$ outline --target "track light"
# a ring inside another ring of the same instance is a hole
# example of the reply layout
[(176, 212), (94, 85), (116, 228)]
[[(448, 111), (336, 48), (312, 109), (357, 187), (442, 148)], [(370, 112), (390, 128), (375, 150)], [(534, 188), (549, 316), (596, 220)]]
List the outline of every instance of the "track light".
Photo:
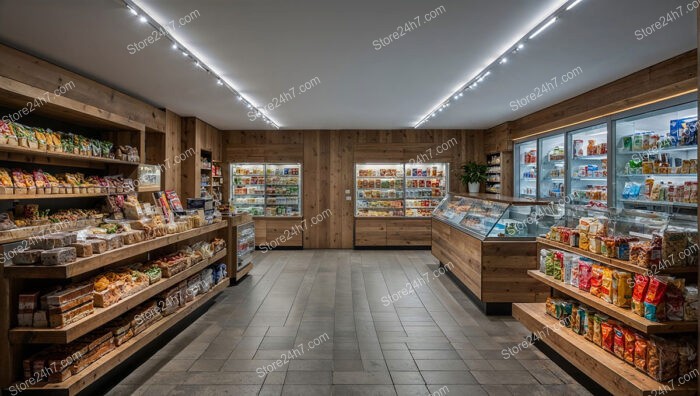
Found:
[(135, 16), (139, 15), (138, 14), (138, 13), (135, 9), (130, 6), (127, 6), (127, 7), (131, 13)]
[(545, 24), (541, 27), (534, 33), (529, 37), (529, 39), (533, 39), (539, 35), (541, 33), (555, 22), (556, 22), (557, 18), (558, 17), (553, 17)]
[(149, 21), (148, 20), (145, 16), (141, 16), (140, 15), (139, 20), (141, 23), (145, 23)]
[(580, 3), (583, 0), (577, 0), (575, 1), (565, 9), (568, 10), (566, 11), (570, 10)]
[(500, 64), (504, 64), (508, 62), (508, 58), (505, 57), (501, 59), (499, 63)]
[(221, 86), (223, 85), (223, 81), (222, 83), (221, 79), (217, 79), (217, 84)]

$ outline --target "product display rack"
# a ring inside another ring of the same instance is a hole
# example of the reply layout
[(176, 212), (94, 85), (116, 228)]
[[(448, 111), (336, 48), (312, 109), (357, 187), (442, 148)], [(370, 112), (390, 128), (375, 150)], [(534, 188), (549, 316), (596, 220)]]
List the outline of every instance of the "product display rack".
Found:
[[(513, 316), (535, 335), (546, 331), (546, 336), (539, 337), (539, 341), (545, 344), (612, 394), (637, 395), (652, 395), (663, 390), (663, 394), (682, 395), (695, 395), (697, 390), (697, 383), (670, 386), (668, 381), (657, 381), (615, 355), (585, 338), (546, 313), (546, 306), (542, 303), (518, 303), (513, 305)], [(552, 296), (557, 294), (576, 301), (645, 336), (660, 335), (673, 339), (684, 334), (697, 333), (698, 321), (652, 321), (645, 317), (638, 315), (629, 307), (620, 307), (579, 288), (537, 270), (529, 270), (527, 275), (550, 288)], [(585, 209), (581, 207), (571, 207), (574, 216), (561, 218), (561, 224), (572, 227), (571, 219), (576, 220), (584, 215), (589, 219), (607, 212), (610, 216), (611, 234), (642, 236), (660, 230), (671, 230), (674, 234), (686, 229), (697, 234), (697, 221), (690, 218), (678, 218), (662, 214), (629, 210), (616, 210)], [(608, 257), (564, 243), (540, 237), (537, 241), (538, 257), (543, 257), (542, 249), (557, 250), (589, 258), (601, 264), (635, 274), (660, 276), (673, 274), (678, 277), (685, 278), (687, 282), (694, 283), (697, 276), (698, 266), (667, 266), (659, 265), (653, 268), (640, 267), (629, 260)], [(648, 221), (641, 221), (642, 217), (647, 217)]]
[(255, 237), (255, 222), (251, 216), (247, 214), (242, 214), (238, 215), (227, 215), (229, 224), (228, 231), (228, 241), (230, 241), (231, 247), (235, 246), (235, 254), (228, 255), (227, 265), (231, 279), (237, 282), (252, 270), (253, 266), (253, 254), (256, 246)]
[(503, 179), (502, 170), (502, 155), (499, 151), (499, 153), (493, 153), (487, 154), (486, 163), (488, 167), (487, 169), (486, 192), (494, 194), (500, 194), (502, 190), (501, 184)]
[(565, 193), (566, 165), (565, 147), (565, 138), (564, 134), (559, 134), (544, 138), (539, 140), (538, 157), (538, 171), (539, 175), (538, 188), (538, 195), (539, 199), (554, 200), (562, 198)]
[(592, 204), (602, 207), (608, 206), (608, 124), (604, 123), (573, 131), (568, 134), (568, 152), (570, 156), (570, 180), (567, 192), (571, 197), (572, 204)]
[(301, 217), (301, 203), (302, 169), (301, 164), (246, 163), (248, 164), (230, 164), (230, 202), (235, 214), (249, 214), (256, 217)]
[[(212, 259), (205, 260), (170, 278), (166, 278), (106, 308), (96, 308), (92, 314), (63, 328), (25, 328), (16, 326), (18, 294), (26, 291), (31, 284), (41, 289), (70, 280), (82, 280), (92, 272), (119, 264), (126, 264), (128, 260), (148, 259), (148, 254), (158, 248), (176, 249), (182, 243), (221, 232), (226, 224), (220, 223), (131, 245), (70, 263), (56, 266), (18, 266), (7, 264), (0, 266), (0, 280), (3, 292), (0, 296), (0, 331), (3, 335), (0, 345), (0, 360), (6, 364), (0, 379), (0, 387), (6, 389), (22, 377), (22, 360), (28, 352), (38, 350), (42, 344), (61, 344), (69, 342), (101, 326), (214, 262), (226, 258), (227, 250), (219, 251)], [(48, 127), (54, 123), (73, 126), (75, 130), (85, 127), (93, 137), (111, 141), (115, 145), (129, 145), (137, 149), (140, 161), (136, 162), (107, 158), (0, 144), (1, 166), (8, 167), (29, 163), (41, 166), (87, 169), (99, 175), (121, 174), (136, 180), (140, 167), (145, 165), (145, 125), (87, 104), (66, 97), (56, 96), (52, 100), (34, 108), (32, 116), (21, 121), (29, 126)], [(167, 330), (179, 323), (197, 308), (213, 298), (229, 284), (226, 278), (208, 293), (197, 297), (184, 308), (158, 322), (67, 380), (59, 383), (42, 383), (25, 389), (21, 388), (23, 393), (74, 395), (88, 387), (146, 346)], [(29, 86), (0, 76), (0, 106), (10, 109), (16, 109), (44, 94), (44, 90)], [(0, 249), (4, 252), (15, 247), (17, 242), (51, 231), (53, 224), (0, 231)], [(6, 194), (2, 197), (10, 202), (16, 200), (51, 200), (60, 204), (59, 198), (102, 198), (108, 194), (46, 194), (33, 196)], [(94, 218), (72, 222), (60, 231), (70, 231), (99, 224)], [(74, 205), (81, 201), (72, 200)]]
[(355, 164), (355, 187), (356, 191), (355, 214), (357, 218), (390, 217), (424, 218), (431, 216), (432, 212), (440, 203), (445, 196), (447, 191), (448, 164), (439, 163), (431, 164)]
[(214, 202), (214, 207), (218, 207), (223, 201), (223, 182), (222, 163), (216, 160), (212, 160), (210, 194)]

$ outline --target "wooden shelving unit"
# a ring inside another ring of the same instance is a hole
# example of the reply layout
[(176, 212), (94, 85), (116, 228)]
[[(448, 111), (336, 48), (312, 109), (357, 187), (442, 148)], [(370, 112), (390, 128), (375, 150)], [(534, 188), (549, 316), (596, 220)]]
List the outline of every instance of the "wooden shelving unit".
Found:
[(168, 235), (139, 243), (125, 246), (102, 254), (84, 258), (79, 258), (75, 262), (63, 265), (52, 266), (30, 265), (5, 265), (5, 276), (9, 278), (38, 279), (68, 279), (102, 268), (156, 249), (216, 231), (226, 227), (226, 222), (220, 222), (194, 229), (181, 233)]
[[(658, 382), (612, 354), (560, 324), (558, 320), (546, 314), (545, 303), (514, 303), (512, 310), (512, 315), (534, 334), (540, 334), (539, 341), (547, 345), (569, 362), (614, 395), (696, 395), (698, 384), (694, 383), (669, 387), (667, 382)], [(538, 270), (529, 270), (528, 275), (542, 284), (549, 286), (551, 291), (556, 291), (578, 301), (647, 336), (653, 334), (665, 335), (697, 332), (698, 321), (653, 322), (633, 313), (631, 309), (618, 307), (575, 287), (564, 283), (542, 273)], [(639, 274), (647, 274), (649, 269), (636, 266), (626, 261), (604, 257), (594, 253), (542, 238), (538, 238), (537, 258), (542, 249), (557, 249), (590, 258), (606, 265)], [(672, 267), (657, 271), (661, 273), (670, 273), (691, 274), (697, 272), (697, 268), (676, 268)]]
[[(165, 254), (187, 244), (203, 239), (226, 238), (227, 221), (223, 221), (181, 233), (169, 235), (135, 244), (59, 266), (30, 266), (0, 265), (0, 361), (4, 362), (0, 374), (0, 387), (5, 389), (23, 377), (22, 360), (44, 344), (62, 344), (71, 342), (116, 318), (214, 263), (225, 261), (231, 250), (228, 248), (170, 278), (166, 278), (147, 288), (106, 308), (96, 308), (93, 314), (75, 323), (59, 329), (20, 328), (15, 326), (18, 309), (18, 294), (30, 290), (42, 290), (53, 284), (66, 284), (66, 280), (83, 281), (108, 267), (146, 260), (154, 250), (161, 249), (156, 254)], [(53, 123), (81, 134), (82, 126), (88, 136), (110, 141), (115, 145), (129, 145), (138, 149), (140, 162), (133, 162), (0, 144), (0, 162), (6, 167), (15, 167), (19, 164), (29, 164), (46, 169), (51, 167), (89, 169), (92, 174), (105, 175), (120, 174), (128, 178), (137, 179), (139, 165), (147, 163), (145, 154), (146, 126), (130, 119), (67, 97), (53, 95), (51, 99), (34, 106), (31, 115), (20, 122), (39, 127), (52, 127)], [(199, 296), (171, 315), (154, 324), (145, 331), (91, 365), (80, 373), (61, 383), (43, 384), (22, 392), (73, 395), (85, 389), (222, 291), (230, 282), (230, 275), (207, 293)], [(66, 223), (26, 227), (0, 232), (0, 253), (11, 247), (6, 244), (19, 242), (50, 232), (71, 231), (98, 224), (102, 219), (95, 218)], [(0, 107), (16, 112), (47, 93), (43, 90), (0, 76)], [(52, 200), (52, 204), (61, 199), (75, 200), (81, 198), (101, 198), (108, 194), (14, 195), (9, 194), (0, 196), (4, 202), (19, 200)], [(160, 162), (164, 158), (151, 158), (151, 163)], [(139, 192), (150, 192), (152, 189), (139, 189)]]
[(539, 246), (538, 250), (545, 248), (562, 250), (597, 261), (603, 264), (621, 269), (632, 273), (645, 274), (657, 272), (661, 274), (683, 274), (698, 273), (698, 267), (674, 267), (660, 268), (656, 271), (652, 268), (645, 268), (634, 265), (628, 261), (606, 257), (592, 252), (569, 246), (569, 245), (549, 240), (538, 236), (537, 241)]
[(535, 334), (541, 332), (540, 341), (545, 343), (604, 388), (615, 395), (630, 395), (647, 396), (659, 394), (679, 396), (696, 395), (696, 388), (691, 385), (679, 386), (661, 393), (668, 384), (657, 382), (643, 373), (638, 371), (632, 366), (565, 327), (560, 325), (558, 321), (545, 313), (545, 303), (515, 303), (512, 310), (513, 316), (529, 330)]
[(71, 342), (93, 330), (98, 328), (141, 304), (149, 299), (198, 273), (209, 266), (225, 258), (228, 250), (224, 249), (210, 258), (200, 262), (170, 278), (164, 278), (157, 283), (145, 289), (106, 308), (95, 308), (95, 312), (84, 319), (64, 327), (56, 329), (50, 328), (46, 329), (28, 328), (19, 327), (11, 329), (9, 333), (10, 342), (14, 344), (28, 343), (41, 344), (57, 343), (64, 344)]
[(681, 332), (692, 332), (697, 330), (698, 326), (698, 321), (692, 321), (652, 322), (632, 312), (630, 308), (622, 308), (606, 302), (595, 296), (576, 287), (564, 283), (542, 273), (538, 270), (529, 270), (528, 275), (549, 286), (585, 304), (618, 320), (628, 326), (646, 334), (676, 333)]
[(490, 153), (486, 155), (486, 163), (488, 167), (487, 174), (486, 189), (486, 193), (495, 194), (501, 194), (503, 190), (502, 188), (503, 184), (503, 173), (502, 154), (498, 152), (496, 153)]
[(38, 393), (45, 394), (49, 393), (66, 396), (72, 396), (87, 388), (97, 379), (105, 375), (125, 361), (131, 356), (147, 345), (216, 296), (228, 287), (229, 278), (225, 278), (205, 294), (198, 296), (183, 308), (155, 323), (139, 334), (101, 358), (81, 372), (60, 383), (47, 383), (27, 389), (23, 393), (34, 394)]

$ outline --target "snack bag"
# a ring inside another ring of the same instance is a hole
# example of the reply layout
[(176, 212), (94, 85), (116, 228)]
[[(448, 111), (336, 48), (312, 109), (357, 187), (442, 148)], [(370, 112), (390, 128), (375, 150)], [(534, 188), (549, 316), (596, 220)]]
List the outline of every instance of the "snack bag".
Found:
[(647, 374), (658, 381), (664, 381), (679, 377), (678, 367), (679, 363), (677, 343), (655, 336), (651, 336), (649, 342), (647, 361)]
[(585, 291), (590, 291), (591, 286), (592, 270), (592, 261), (585, 258), (581, 258), (578, 260), (579, 266), (579, 289)]
[(546, 262), (547, 257), (550, 253), (550, 251), (546, 249), (541, 249), (540, 252), (539, 258), (539, 262), (540, 266), (539, 267), (540, 272), (544, 273), (548, 276), (546, 269), (547, 269)]
[(603, 347), (603, 341), (602, 324), (607, 322), (609, 318), (605, 315), (600, 314), (596, 313), (594, 317), (593, 339), (593, 343), (599, 346), (599, 347)]
[(690, 285), (685, 287), (683, 292), (684, 298), (684, 320), (689, 321), (694, 321), (698, 320), (697, 314), (699, 306), (698, 289), (697, 285)]
[(635, 343), (636, 339), (635, 332), (628, 328), (623, 328), (624, 342), (625, 343), (624, 348), (624, 361), (631, 365), (634, 365)]
[(613, 286), (612, 303), (617, 306), (627, 308), (631, 306), (632, 290), (632, 274), (628, 272), (619, 270), (615, 270), (613, 273)]
[(585, 339), (594, 343), (595, 323), (596, 312), (590, 309), (589, 308), (586, 317), (586, 326), (584, 336)]
[(685, 279), (681, 278), (674, 279), (669, 282), (666, 292), (665, 301), (665, 312), (666, 320), (673, 321), (680, 321), (684, 320), (684, 303), (683, 290), (685, 287)]
[(545, 274), (549, 276), (554, 276), (555, 271), (554, 269), (555, 265), (554, 254), (552, 251), (547, 251), (547, 253), (545, 257)]
[(590, 293), (597, 297), (602, 298), (602, 289), (601, 291), (603, 280), (603, 266), (598, 264), (593, 264), (592, 267), (591, 277), (590, 284)]
[(588, 232), (580, 231), (578, 244), (580, 249), (585, 250), (589, 250), (590, 246), (590, 241)]
[(563, 257), (562, 274), (562, 280), (567, 284), (571, 284), (573, 263), (576, 262), (576, 257), (569, 253), (564, 253)]
[(625, 345), (624, 330), (621, 326), (614, 326), (614, 336), (613, 351), (615, 355), (619, 358), (624, 360), (625, 349)]
[(554, 272), (553, 276), (555, 280), (563, 281), (562, 280), (562, 269), (564, 265), (564, 253), (560, 251), (555, 251), (554, 254), (554, 266), (553, 270)]
[(634, 365), (637, 369), (643, 372), (646, 372), (647, 364), (647, 353), (649, 345), (648, 341), (645, 337), (640, 334), (635, 334)]
[(671, 279), (669, 278), (657, 276), (653, 276), (649, 282), (649, 287), (644, 302), (645, 313), (644, 317), (649, 320), (655, 322), (665, 320), (665, 307), (664, 302), (665, 292), (668, 286), (667, 281)]
[(609, 321), (605, 322), (602, 322), (600, 326), (601, 328), (601, 338), (602, 336), (601, 344), (602, 348), (608, 352), (613, 353), (614, 341), (614, 325)]
[(681, 340), (678, 346), (679, 362), (679, 375), (684, 375), (684, 373), (690, 373), (697, 368), (697, 351), (695, 339), (691, 338)]
[(582, 306), (578, 308), (578, 317), (579, 329), (573, 329), (577, 334), (581, 335), (585, 335), (588, 331), (589, 309), (586, 307)]
[(649, 277), (639, 274), (635, 274), (635, 280), (631, 304), (633, 312), (640, 316), (644, 316), (644, 300), (646, 296), (649, 283)]
[(613, 269), (605, 266), (602, 270), (602, 279), (600, 289), (600, 297), (605, 301), (609, 303), (613, 302)]
[(571, 275), (570, 284), (575, 287), (579, 287), (579, 279), (580, 275), (579, 270), (579, 261), (577, 257), (572, 257), (571, 262)]

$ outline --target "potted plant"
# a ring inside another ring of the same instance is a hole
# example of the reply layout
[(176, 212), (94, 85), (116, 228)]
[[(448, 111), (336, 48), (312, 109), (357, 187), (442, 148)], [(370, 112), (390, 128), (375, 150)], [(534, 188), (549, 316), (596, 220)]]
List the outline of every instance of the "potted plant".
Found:
[(468, 187), (469, 193), (479, 193), (481, 183), (487, 181), (487, 174), (486, 174), (488, 167), (484, 164), (479, 164), (473, 161), (472, 161), (462, 166), (463, 174), (461, 178), (463, 184)]

